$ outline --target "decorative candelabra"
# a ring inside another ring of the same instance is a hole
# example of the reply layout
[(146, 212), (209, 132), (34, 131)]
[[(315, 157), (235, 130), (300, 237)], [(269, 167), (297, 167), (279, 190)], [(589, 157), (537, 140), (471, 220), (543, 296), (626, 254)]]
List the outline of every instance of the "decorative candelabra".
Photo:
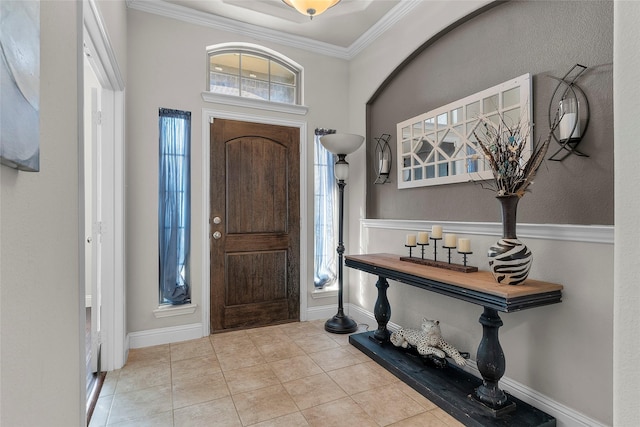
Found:
[[(416, 235), (407, 235), (405, 246), (409, 248), (409, 257), (400, 257), (400, 260), (425, 265), (453, 270), (467, 273), (479, 271), (477, 267), (467, 265), (467, 255), (471, 254), (470, 245), (470, 239), (457, 239), (456, 234), (444, 234), (443, 248), (447, 249), (447, 261), (437, 261), (437, 241), (443, 240), (442, 227), (433, 225), (431, 235), (426, 232), (419, 232), (416, 239)], [(451, 262), (451, 250), (457, 248), (459, 253), (463, 256), (463, 264), (456, 264)], [(429, 246), (429, 240), (434, 241), (433, 250), (433, 260), (425, 259), (425, 246)], [(417, 246), (421, 246), (421, 256), (418, 258), (413, 256), (412, 249)]]

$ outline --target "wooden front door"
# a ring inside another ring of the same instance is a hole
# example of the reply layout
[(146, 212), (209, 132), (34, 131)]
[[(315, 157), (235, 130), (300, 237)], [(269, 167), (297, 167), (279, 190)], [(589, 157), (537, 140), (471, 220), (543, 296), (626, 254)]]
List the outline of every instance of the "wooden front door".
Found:
[(299, 180), (299, 129), (279, 126), (215, 119), (210, 130), (210, 238), (211, 332), (234, 328), (244, 328), (299, 320), (299, 249), (300, 245)]

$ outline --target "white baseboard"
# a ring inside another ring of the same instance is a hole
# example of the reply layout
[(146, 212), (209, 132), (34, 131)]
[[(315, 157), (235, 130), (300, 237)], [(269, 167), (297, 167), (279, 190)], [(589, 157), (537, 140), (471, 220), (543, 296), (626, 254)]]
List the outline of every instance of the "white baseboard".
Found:
[(184, 341), (202, 338), (202, 334), (203, 328), (201, 322), (193, 324), (135, 332), (129, 333), (127, 337), (129, 345), (128, 348), (140, 348)]
[[(534, 390), (527, 386), (507, 377), (503, 377), (500, 381), (500, 387), (505, 391), (517, 398), (539, 409), (556, 418), (558, 427), (581, 427), (586, 426), (601, 427), (605, 427), (606, 425), (558, 402)], [(367, 325), (369, 330), (377, 330), (377, 323), (373, 313), (358, 306), (351, 304), (345, 304), (345, 312), (360, 325)], [(468, 360), (467, 365), (464, 369), (476, 377), (481, 378), (475, 360)], [(313, 307), (315, 313), (323, 313), (330, 312), (329, 317), (334, 315), (335, 306), (327, 307)], [(391, 331), (395, 331), (399, 329), (399, 325), (389, 322), (387, 328)]]

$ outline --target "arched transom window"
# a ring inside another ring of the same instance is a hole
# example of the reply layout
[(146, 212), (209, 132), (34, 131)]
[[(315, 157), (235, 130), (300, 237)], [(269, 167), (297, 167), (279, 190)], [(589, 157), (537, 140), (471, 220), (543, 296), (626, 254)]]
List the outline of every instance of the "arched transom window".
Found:
[(244, 45), (208, 47), (208, 89), (211, 93), (243, 97), (281, 103), (300, 105), (301, 101), (300, 87), (301, 73), (301, 68), (292, 62), (272, 51), (256, 47), (249, 47)]

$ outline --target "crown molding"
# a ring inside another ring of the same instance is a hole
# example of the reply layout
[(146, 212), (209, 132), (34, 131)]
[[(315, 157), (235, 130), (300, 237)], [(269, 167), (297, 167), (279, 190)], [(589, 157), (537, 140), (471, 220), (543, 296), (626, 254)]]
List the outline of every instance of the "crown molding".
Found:
[(401, 0), (399, 4), (394, 7), (352, 44), (348, 47), (348, 59), (352, 59), (354, 57), (367, 47), (383, 34), (402, 18), (408, 14), (420, 4), (422, 0)]
[(294, 35), (210, 14), (159, 0), (154, 1), (144, 0), (126, 0), (128, 8), (154, 14), (232, 33), (289, 46), (324, 55), (349, 60), (359, 53), (403, 17), (420, 4), (420, 0), (403, 0), (347, 48), (314, 40), (309, 38)]

